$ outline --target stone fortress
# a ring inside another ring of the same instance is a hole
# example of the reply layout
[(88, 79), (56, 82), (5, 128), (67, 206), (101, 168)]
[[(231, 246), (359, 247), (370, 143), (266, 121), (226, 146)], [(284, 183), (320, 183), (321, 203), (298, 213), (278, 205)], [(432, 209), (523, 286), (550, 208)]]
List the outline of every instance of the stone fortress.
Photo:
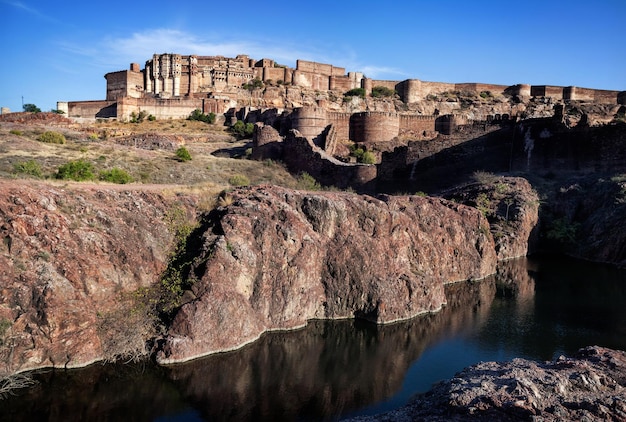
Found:
[[(481, 93), (516, 95), (524, 97), (548, 97), (555, 101), (574, 100), (613, 104), (626, 104), (626, 92), (571, 87), (518, 85), (509, 86), (477, 83), (452, 83), (430, 82), (412, 79), (402, 81), (374, 80), (359, 72), (346, 72), (345, 68), (303, 60), (297, 60), (295, 69), (281, 65), (270, 59), (255, 60), (246, 55), (231, 57), (169, 54), (154, 54), (141, 70), (139, 63), (132, 63), (129, 69), (106, 74), (107, 87), (106, 100), (59, 102), (57, 108), (63, 111), (71, 118), (114, 118), (125, 121), (142, 111), (159, 119), (186, 118), (195, 109), (220, 116), (227, 115), (245, 118), (251, 110), (258, 112), (273, 108), (279, 113), (293, 112), (292, 127), (308, 137), (317, 138), (332, 125), (334, 137), (362, 143), (387, 141), (407, 132), (430, 139), (437, 133), (450, 133), (456, 126), (466, 124), (469, 117), (461, 114), (445, 115), (398, 112), (394, 108), (386, 111), (370, 110), (330, 110), (324, 99), (313, 104), (302, 102), (302, 90), (334, 92), (339, 97), (353, 88), (363, 88), (368, 96), (374, 87), (384, 87), (395, 91), (404, 104), (416, 103), (445, 92), (463, 92), (477, 95)], [(260, 80), (266, 90), (247, 90), (242, 87)], [(503, 115), (482, 117), (508, 118), (513, 116)]]

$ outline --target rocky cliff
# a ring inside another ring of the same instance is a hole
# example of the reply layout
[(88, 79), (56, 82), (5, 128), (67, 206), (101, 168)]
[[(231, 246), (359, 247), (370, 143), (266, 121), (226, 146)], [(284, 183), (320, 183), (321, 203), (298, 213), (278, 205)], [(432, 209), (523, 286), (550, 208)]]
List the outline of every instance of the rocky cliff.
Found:
[(313, 318), (363, 318), (380, 323), (390, 322), (437, 310), (446, 302), (443, 284), (460, 280), (483, 278), (495, 271), (496, 254), (487, 219), (476, 209), (445, 200), (418, 196), (398, 197), (384, 196), (379, 199), (340, 192), (299, 192), (276, 187), (263, 186), (236, 191), (232, 195), (232, 204), (213, 213), (207, 224), (202, 247), (192, 272), (198, 278), (192, 288), (194, 299), (183, 305), (175, 316), (158, 358), (163, 363), (178, 361), (214, 352), (238, 347), (257, 338), (265, 331), (300, 327)]
[[(48, 366), (61, 367), (81, 366), (103, 358), (146, 355), (151, 343), (160, 363), (181, 361), (214, 352), (236, 348), (256, 339), (265, 331), (297, 328), (314, 319), (360, 318), (383, 324), (438, 310), (447, 302), (443, 284), (469, 279), (479, 279), (495, 272), (498, 253), (487, 218), (478, 209), (440, 198), (420, 196), (367, 196), (344, 192), (301, 192), (269, 185), (238, 189), (222, 198), (222, 206), (205, 215), (192, 233), (200, 199), (192, 194), (168, 194), (149, 188), (96, 185), (59, 185), (22, 181), (0, 182), (0, 322), (0, 351), (6, 363), (5, 373)], [(512, 230), (519, 241), (511, 255), (523, 255), (531, 224)], [(510, 213), (511, 222), (523, 207), (518, 202)], [(181, 243), (180, 225), (187, 227), (186, 244)]]

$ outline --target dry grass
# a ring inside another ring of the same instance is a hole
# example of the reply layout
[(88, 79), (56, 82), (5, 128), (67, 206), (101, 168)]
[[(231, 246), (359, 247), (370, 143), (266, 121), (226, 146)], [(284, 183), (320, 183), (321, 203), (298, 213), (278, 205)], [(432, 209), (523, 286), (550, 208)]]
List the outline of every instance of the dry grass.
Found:
[[(0, 178), (25, 177), (15, 173), (14, 165), (33, 159), (41, 168), (45, 178), (53, 179), (58, 167), (72, 160), (82, 159), (92, 163), (97, 172), (115, 167), (123, 169), (133, 177), (135, 184), (172, 186), (174, 190), (182, 186), (201, 191), (214, 196), (218, 192), (231, 187), (228, 180), (237, 174), (245, 175), (252, 184), (270, 183), (294, 188), (298, 182), (280, 163), (251, 161), (245, 158), (245, 150), (250, 146), (248, 141), (238, 141), (227, 132), (223, 126), (207, 124), (199, 121), (175, 120), (157, 121), (145, 121), (139, 124), (114, 122), (97, 122), (90, 124), (71, 124), (50, 126), (43, 122), (24, 123), (0, 122)], [(115, 139), (133, 135), (149, 134), (175, 135), (191, 153), (192, 161), (179, 162), (172, 151), (156, 149), (151, 150), (117, 144)], [(67, 138), (65, 145), (45, 144), (37, 141), (36, 137), (47, 130), (59, 131)]]

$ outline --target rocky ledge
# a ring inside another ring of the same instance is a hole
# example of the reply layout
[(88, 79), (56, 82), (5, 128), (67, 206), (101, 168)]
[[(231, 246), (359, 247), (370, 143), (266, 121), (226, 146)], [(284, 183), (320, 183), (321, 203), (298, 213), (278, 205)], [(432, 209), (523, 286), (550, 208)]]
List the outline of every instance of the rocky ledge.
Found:
[(412, 403), (398, 410), (375, 416), (352, 419), (351, 422), (392, 421), (516, 421), (523, 420), (546, 421), (626, 421), (626, 353), (596, 346), (580, 349), (574, 357), (560, 357), (553, 361), (543, 363), (517, 359), (505, 363), (491, 362), (480, 363), (464, 370), (451, 379), (435, 385), (432, 390), (416, 398)]

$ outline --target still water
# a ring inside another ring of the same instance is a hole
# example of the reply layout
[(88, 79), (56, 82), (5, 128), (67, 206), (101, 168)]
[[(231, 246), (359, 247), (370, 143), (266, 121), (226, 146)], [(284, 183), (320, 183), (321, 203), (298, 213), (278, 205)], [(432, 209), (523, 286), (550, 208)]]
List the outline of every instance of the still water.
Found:
[(488, 360), (506, 360), (516, 357), (544, 360), (571, 353), (584, 346), (597, 345), (626, 350), (626, 272), (610, 267), (563, 259), (517, 259), (502, 265), (497, 275), (479, 282), (453, 284), (447, 287), (448, 306), (438, 313), (391, 325), (379, 326), (358, 321), (312, 322), (303, 330), (267, 334), (257, 342), (237, 351), (211, 356), (188, 363), (164, 368), (147, 363), (136, 365), (93, 365), (85, 369), (66, 371), (41, 371), (38, 386), (0, 402), (0, 420), (23, 421), (45, 420), (52, 421), (159, 421), (336, 420), (351, 416), (378, 413), (402, 406), (416, 394), (430, 389), (431, 385), (476, 362)]

